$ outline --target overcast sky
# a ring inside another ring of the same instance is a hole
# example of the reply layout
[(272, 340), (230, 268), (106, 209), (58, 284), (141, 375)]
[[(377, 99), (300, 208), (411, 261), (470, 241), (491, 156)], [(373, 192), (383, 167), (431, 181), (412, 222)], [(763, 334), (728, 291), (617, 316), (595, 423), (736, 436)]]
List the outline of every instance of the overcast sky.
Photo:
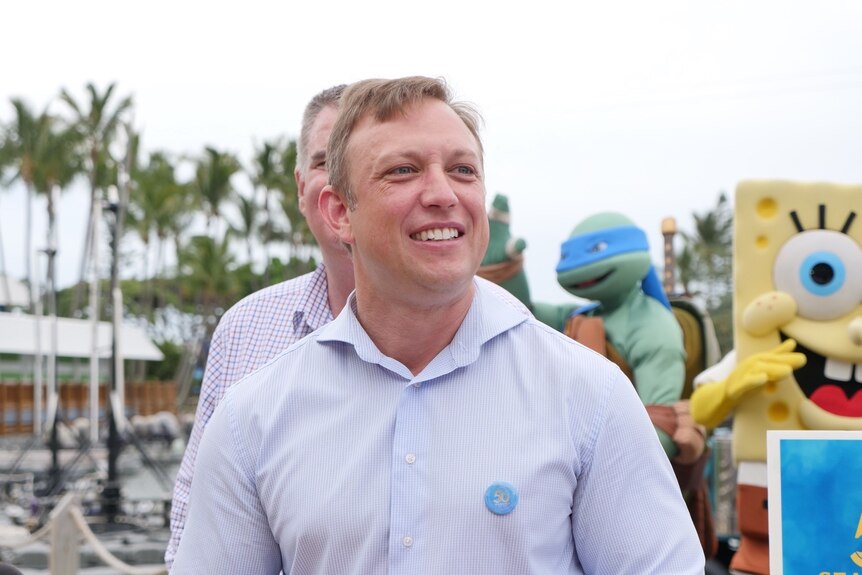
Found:
[[(572, 300), (554, 281), (560, 244), (582, 218), (608, 209), (626, 214), (648, 232), (657, 264), (661, 256), (660, 219), (673, 215), (683, 229), (690, 227), (691, 214), (713, 207), (720, 191), (732, 193), (740, 179), (767, 178), (862, 183), (862, 1), (587, 1), (501, 3), (440, 0), (422, 3), (391, 0), (286, 2), (194, 0), (137, 2), (28, 0), (3, 3), (0, 9), (0, 122), (13, 117), (9, 97), (20, 95), (40, 110), (64, 87), (80, 98), (88, 80), (103, 88), (114, 80), (119, 94), (135, 96), (135, 124), (143, 133), (143, 149), (198, 154), (206, 144), (234, 152), (247, 162), (254, 142), (282, 134), (296, 137), (305, 101), (323, 87), (370, 77), (395, 77), (417, 74), (445, 77), (460, 97), (475, 103), (484, 116), (488, 200), (499, 192), (510, 195), (513, 231), (528, 241), (526, 268), (535, 300), (558, 303)], [(77, 280), (87, 199), (81, 187), (66, 192), (60, 207), (59, 285)], [(23, 277), (24, 192), (14, 187), (0, 195), (0, 225), (9, 275)], [(35, 246), (44, 245), (44, 207), (36, 206)]]

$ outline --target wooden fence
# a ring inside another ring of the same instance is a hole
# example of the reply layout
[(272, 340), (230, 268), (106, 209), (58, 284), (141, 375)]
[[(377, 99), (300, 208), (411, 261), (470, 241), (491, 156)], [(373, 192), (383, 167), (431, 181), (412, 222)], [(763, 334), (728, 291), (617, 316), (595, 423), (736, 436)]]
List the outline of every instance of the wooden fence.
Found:
[[(11, 434), (28, 434), (33, 432), (33, 419), (34, 401), (32, 383), (16, 381), (0, 381), (0, 435)], [(126, 415), (149, 415), (162, 411), (167, 411), (176, 414), (176, 382), (144, 381), (142, 382), (126, 382), (125, 403)], [(89, 418), (89, 382), (61, 382), (58, 387), (60, 408), (65, 419), (71, 421), (80, 417)], [(107, 385), (102, 384), (99, 390), (99, 418), (104, 421), (107, 392)], [(48, 402), (44, 398), (42, 404), (44, 410)]]

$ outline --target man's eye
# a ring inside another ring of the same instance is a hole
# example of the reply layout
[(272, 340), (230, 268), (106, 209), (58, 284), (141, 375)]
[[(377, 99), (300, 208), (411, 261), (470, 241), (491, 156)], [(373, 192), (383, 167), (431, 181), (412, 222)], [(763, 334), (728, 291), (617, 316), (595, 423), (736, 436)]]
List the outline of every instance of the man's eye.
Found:
[(471, 175), (475, 174), (475, 170), (472, 167), (468, 166), (457, 166), (455, 169), (456, 172), (463, 175)]
[(393, 172), (391, 173), (398, 175), (410, 174), (413, 171), (411, 167), (407, 166), (400, 166), (391, 171)]

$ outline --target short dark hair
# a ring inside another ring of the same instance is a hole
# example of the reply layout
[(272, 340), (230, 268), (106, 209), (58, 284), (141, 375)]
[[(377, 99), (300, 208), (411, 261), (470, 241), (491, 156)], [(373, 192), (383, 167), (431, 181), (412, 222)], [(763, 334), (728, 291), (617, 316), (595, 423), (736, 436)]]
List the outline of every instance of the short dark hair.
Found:
[(308, 168), (308, 142), (312, 127), (320, 112), (325, 108), (329, 106), (338, 107), (340, 99), (347, 85), (341, 84), (326, 89), (315, 95), (307, 105), (303, 114), (300, 136), (297, 145), (297, 165), (303, 174)]

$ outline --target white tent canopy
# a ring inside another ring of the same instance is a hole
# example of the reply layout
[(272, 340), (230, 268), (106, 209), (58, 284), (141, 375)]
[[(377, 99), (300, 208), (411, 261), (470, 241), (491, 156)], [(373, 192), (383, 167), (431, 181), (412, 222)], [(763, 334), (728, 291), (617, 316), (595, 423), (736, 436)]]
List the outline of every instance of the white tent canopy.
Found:
[[(0, 312), (0, 353), (23, 355), (37, 355), (36, 339), (36, 317), (25, 314)], [(92, 321), (67, 318), (57, 318), (58, 357), (89, 358), (92, 353)], [(123, 323), (120, 334), (120, 349), (124, 359), (158, 361), (164, 358), (163, 354), (140, 327)], [(111, 323), (99, 321), (97, 337), (97, 350), (99, 358), (111, 358), (112, 334)], [(40, 326), (41, 354), (46, 355), (51, 348), (51, 332), (53, 318), (42, 317)]]
[[(24, 284), (17, 279), (0, 274), (0, 306), (15, 307), (25, 307), (29, 305), (29, 298), (27, 288)], [(8, 285), (9, 292), (6, 291)]]

